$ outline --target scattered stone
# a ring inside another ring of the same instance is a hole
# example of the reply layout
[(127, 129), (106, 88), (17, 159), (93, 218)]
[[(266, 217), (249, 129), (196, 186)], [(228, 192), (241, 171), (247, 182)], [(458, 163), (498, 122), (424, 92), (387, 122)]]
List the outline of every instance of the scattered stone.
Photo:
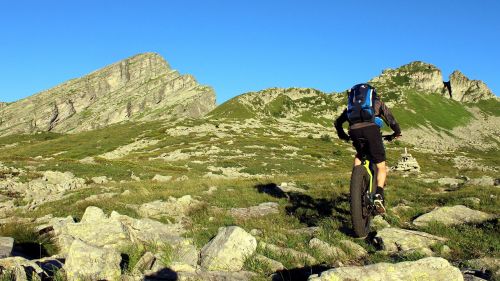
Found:
[(164, 269), (159, 271), (151, 273), (145, 276), (143, 280), (149, 281), (156, 280), (170, 281), (183, 280), (189, 281), (193, 280), (222, 281), (249, 281), (253, 279), (256, 275), (255, 273), (246, 271), (231, 272), (223, 271), (210, 271), (198, 270), (194, 272), (176, 272), (170, 269)]
[(165, 216), (179, 220), (180, 220), (186, 216), (190, 210), (200, 204), (200, 201), (194, 199), (189, 195), (185, 195), (185, 196), (178, 198), (171, 197), (166, 201), (159, 200), (143, 204), (139, 206), (137, 210), (140, 215), (144, 217), (160, 217)]
[(485, 257), (483, 258), (475, 259), (466, 261), (466, 264), (474, 269), (487, 270), (491, 272), (493, 278), (490, 280), (500, 280), (500, 258)]
[(390, 225), (387, 221), (385, 221), (383, 217), (379, 215), (378, 215), (374, 217), (372, 221), (372, 225), (373, 229), (377, 231), (391, 226)]
[[(12, 272), (14, 276), (14, 280), (19, 281), (24, 281), (36, 279), (40, 280), (42, 276), (43, 277), (48, 277), (44, 275), (44, 271), (36, 262), (28, 260), (22, 257), (9, 257), (0, 259), (0, 268)], [(5, 280), (10, 280), (9, 278)]]
[(14, 244), (14, 239), (10, 237), (0, 237), (0, 259), (10, 257), (11, 253), (12, 255), (12, 251)]
[(333, 246), (328, 243), (321, 240), (317, 238), (314, 238), (309, 241), (309, 247), (316, 250), (321, 256), (335, 260), (342, 260), (346, 259), (347, 255), (342, 249)]
[(318, 227), (304, 227), (306, 228), (294, 229), (286, 230), (288, 233), (296, 235), (306, 235), (312, 237), (318, 234), (320, 230), (320, 228)]
[(440, 256), (445, 257), (451, 257), (451, 255), (452, 251), (450, 247), (446, 245), (443, 245), (440, 250)]
[(259, 242), (260, 247), (277, 255), (282, 255), (291, 257), (297, 262), (296, 265), (298, 267), (302, 267), (306, 265), (312, 265), (317, 263), (317, 260), (313, 257), (307, 253), (302, 252), (289, 248), (285, 248), (263, 242)]
[(121, 195), (122, 196), (127, 196), (131, 195), (131, 194), (130, 190), (126, 190), (122, 192)]
[(401, 155), (401, 158), (396, 166), (395, 166), (390, 169), (397, 171), (408, 172), (412, 172), (419, 173), (420, 171), (420, 167), (418, 163), (414, 157), (412, 157), (412, 155), (407, 152), (407, 148), (405, 148), (405, 152)]
[(158, 182), (167, 182), (171, 181), (172, 177), (173, 176), (165, 176), (157, 174), (153, 177), (153, 179), (151, 180)]
[(145, 272), (146, 270), (150, 270), (152, 267), (156, 259), (154, 254), (150, 252), (146, 252), (138, 261), (134, 267), (132, 271), (132, 272), (136, 274)]
[(242, 269), (245, 259), (250, 256), (255, 252), (257, 245), (256, 239), (241, 228), (236, 226), (232, 226), (230, 227), (220, 228), (217, 236), (206, 245), (205, 245), (201, 251), (201, 264), (202, 268), (212, 271), (218, 270), (229, 271), (239, 271)]
[(97, 223), (103, 220), (107, 219), (107, 217), (104, 213), (102, 209), (92, 206), (88, 206), (90, 207), (87, 207), (82, 217), (80, 222), (83, 223)]
[(297, 187), (295, 183), (291, 182), (293, 183), (282, 182), (278, 187), (282, 192), (287, 193), (294, 193), (292, 192), (299, 193), (304, 193), (308, 192), (304, 189), (300, 188)]
[(212, 195), (216, 190), (217, 192), (217, 187), (215, 186), (210, 186), (208, 190), (202, 192), (208, 195)]
[(133, 173), (131, 175), (131, 179), (138, 182), (141, 181), (141, 178), (137, 176)]
[(279, 204), (274, 202), (265, 202), (267, 203), (262, 203), (257, 206), (254, 206), (246, 208), (232, 208), (230, 211), (231, 215), (238, 218), (242, 219), (246, 219), (265, 216), (271, 214), (275, 214), (279, 213)]
[(486, 176), (482, 176), (484, 177), (471, 179), (468, 183), (469, 184), (480, 186), (493, 186), (495, 185), (495, 181), (492, 177)]
[(442, 178), (438, 179), (438, 184), (442, 185), (443, 186), (448, 186), (452, 188), (457, 188), (461, 185), (465, 183), (466, 182), (462, 179), (452, 178), (444, 177), (446, 178)]
[(468, 198), (464, 198), (464, 202), (470, 204), (468, 205), (476, 206), (480, 205), (481, 199), (476, 197), (466, 197)]
[(105, 159), (110, 160), (118, 159), (123, 157), (131, 153), (131, 152), (146, 148), (146, 147), (151, 146), (156, 144), (160, 141), (158, 140), (151, 140), (141, 139), (143, 140), (138, 140), (132, 143), (119, 147), (116, 149), (112, 151), (103, 154), (99, 156)]
[(430, 257), (414, 261), (402, 262), (393, 264), (387, 263), (381, 263), (365, 266), (342, 267), (329, 270), (324, 272), (319, 275), (316, 274), (309, 277), (309, 281), (328, 281), (332, 280), (345, 281), (355, 281), (370, 280), (374, 281), (397, 280), (415, 280), (438, 281), (446, 280), (449, 281), (462, 281), (463, 277), (459, 269), (453, 266), (446, 260), (442, 258)]
[(101, 176), (97, 177), (92, 177), (91, 180), (96, 184), (105, 184), (109, 182), (108, 178), (105, 176)]
[(494, 218), (496, 216), (479, 211), (473, 210), (465, 206), (461, 205), (457, 205), (452, 207), (439, 207), (428, 213), (420, 216), (413, 221), (413, 224), (420, 227), (427, 226), (431, 222), (436, 222), (441, 223), (448, 226), (453, 225), (468, 223), (480, 223)]
[(403, 253), (408, 252), (419, 251), (424, 254), (429, 253), (430, 247), (435, 244), (439, 242), (443, 242), (447, 241), (447, 239), (429, 234), (424, 232), (415, 231), (391, 227), (378, 231), (376, 237), (382, 240), (384, 250), (390, 253), (395, 253), (399, 252)]
[(110, 192), (110, 193), (95, 194), (85, 198), (84, 200), (80, 200), (76, 202), (81, 202), (85, 201), (89, 202), (96, 201), (100, 201), (113, 198), (113, 197), (117, 195), (117, 193)]
[(185, 181), (189, 180), (189, 177), (185, 175), (180, 176), (182, 177), (175, 178), (177, 179), (174, 181), (178, 182)]
[(259, 229), (253, 229), (249, 232), (252, 236), (257, 237), (259, 237), (263, 235), (263, 231)]
[(120, 254), (117, 250), (109, 248), (102, 248), (93, 246), (76, 239), (72, 244), (67, 257), (64, 267), (68, 280), (84, 280), (88, 279), (97, 280), (118, 280), (121, 274), (120, 266), (121, 258)]
[(89, 156), (79, 160), (78, 161), (83, 164), (97, 164), (97, 163), (94, 158), (94, 157)]
[(255, 259), (259, 262), (263, 264), (266, 264), (269, 270), (273, 272), (279, 271), (284, 269), (285, 268), (283, 264), (282, 263), (259, 254), (258, 253), (255, 257)]
[(365, 257), (368, 256), (368, 252), (361, 246), (356, 243), (349, 240), (340, 240), (340, 244), (344, 246), (348, 251), (348, 253), (356, 259), (360, 259)]

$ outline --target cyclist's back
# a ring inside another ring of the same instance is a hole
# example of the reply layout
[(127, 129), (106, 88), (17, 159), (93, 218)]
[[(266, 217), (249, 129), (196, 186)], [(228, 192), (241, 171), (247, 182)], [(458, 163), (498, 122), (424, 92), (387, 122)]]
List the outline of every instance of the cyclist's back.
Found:
[[(368, 84), (358, 84), (351, 89), (348, 99), (348, 106), (336, 120), (335, 125), (339, 138), (347, 141), (351, 139), (357, 152), (355, 157), (354, 164), (356, 166), (361, 164), (361, 156), (365, 153), (377, 166), (377, 193), (381, 199), (381, 212), (385, 211), (383, 204), (383, 190), (387, 173), (385, 163), (386, 159), (385, 150), (380, 129), (383, 122), (387, 123), (394, 132), (392, 136), (397, 139), (401, 134), (400, 127), (389, 109), (379, 98), (374, 87)], [(349, 135), (346, 134), (343, 128), (345, 122), (349, 122)], [(364, 146), (362, 149), (362, 141)]]

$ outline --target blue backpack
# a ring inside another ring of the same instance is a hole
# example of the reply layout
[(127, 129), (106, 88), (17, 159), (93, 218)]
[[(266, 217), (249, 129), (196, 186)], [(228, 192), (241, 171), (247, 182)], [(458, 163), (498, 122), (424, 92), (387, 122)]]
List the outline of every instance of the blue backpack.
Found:
[(355, 123), (366, 122), (374, 122), (375, 119), (374, 104), (377, 94), (375, 88), (368, 84), (364, 83), (365, 84), (358, 84), (352, 87), (349, 93), (348, 98), (347, 115), (348, 119), (351, 124)]

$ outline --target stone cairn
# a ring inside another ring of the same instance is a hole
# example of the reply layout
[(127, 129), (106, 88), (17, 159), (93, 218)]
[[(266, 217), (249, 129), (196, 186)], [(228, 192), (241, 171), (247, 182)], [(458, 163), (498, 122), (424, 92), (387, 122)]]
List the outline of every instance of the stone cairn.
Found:
[(401, 155), (401, 158), (398, 163), (395, 167), (392, 167), (392, 170), (398, 171), (409, 172), (420, 172), (420, 167), (418, 163), (414, 157), (410, 154), (407, 152), (407, 148), (405, 148), (405, 152)]

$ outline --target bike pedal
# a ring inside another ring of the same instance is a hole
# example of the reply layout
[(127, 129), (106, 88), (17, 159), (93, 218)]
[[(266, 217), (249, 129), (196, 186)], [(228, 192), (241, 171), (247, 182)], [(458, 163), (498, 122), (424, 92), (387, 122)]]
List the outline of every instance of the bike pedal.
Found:
[(382, 201), (380, 200), (375, 200), (374, 203), (376, 209), (379, 215), (380, 214), (384, 214), (386, 211), (386, 209)]

